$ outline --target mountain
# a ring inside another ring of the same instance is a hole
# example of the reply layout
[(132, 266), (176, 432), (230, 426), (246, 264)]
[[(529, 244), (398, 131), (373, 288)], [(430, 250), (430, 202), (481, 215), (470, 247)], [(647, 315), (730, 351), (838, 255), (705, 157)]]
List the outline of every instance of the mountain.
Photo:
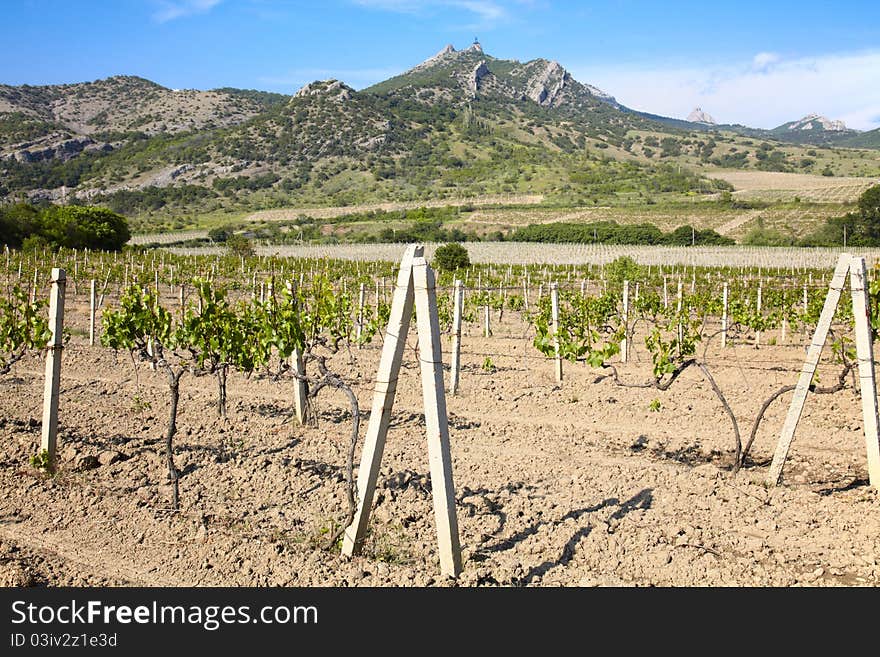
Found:
[(835, 120), (816, 114), (810, 114), (800, 119), (785, 123), (769, 131), (770, 135), (778, 139), (799, 143), (822, 145), (840, 145), (846, 140), (858, 135), (858, 131), (848, 129), (843, 121)]
[(709, 125), (716, 125), (716, 122), (713, 117), (704, 111), (700, 107), (696, 107), (687, 117), (687, 122), (699, 123)]
[(880, 149), (880, 127), (869, 131), (861, 132), (843, 138), (838, 141), (836, 145), (853, 148), (859, 148)]
[[(345, 205), (366, 201), (438, 199), (500, 193), (542, 194), (556, 202), (605, 203), (642, 199), (657, 194), (712, 193), (725, 185), (688, 172), (678, 157), (707, 162), (715, 143), (710, 134), (728, 127), (712, 125), (704, 111), (687, 121), (632, 111), (603, 90), (577, 80), (560, 63), (542, 58), (524, 62), (494, 58), (477, 43), (459, 51), (450, 45), (403, 73), (358, 92), (340, 80), (314, 81), (290, 96), (226, 88), (209, 91), (171, 90), (139, 77), (119, 76), (87, 83), (46, 86), (0, 86), (0, 200), (23, 198), (103, 203), (124, 214), (173, 216), (300, 204)], [(818, 130), (788, 130), (784, 134), (818, 134)], [(773, 138), (769, 131), (751, 131), (765, 139)], [(747, 158), (736, 164), (749, 167)]]
[(774, 131), (799, 131), (830, 132), (843, 132), (847, 131), (847, 127), (843, 121), (835, 120), (831, 120), (826, 117), (815, 114), (809, 114), (801, 119), (786, 123), (774, 129)]

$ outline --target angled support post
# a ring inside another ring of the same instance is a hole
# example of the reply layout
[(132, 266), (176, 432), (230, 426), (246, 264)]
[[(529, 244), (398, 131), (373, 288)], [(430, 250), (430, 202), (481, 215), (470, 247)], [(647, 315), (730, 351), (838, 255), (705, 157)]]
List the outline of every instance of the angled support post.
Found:
[(866, 262), (864, 257), (853, 257), (850, 269), (850, 277), (855, 325), (856, 345), (863, 416), (863, 424), (866, 443), (868, 473), (870, 485), (876, 489), (880, 489), (880, 443), (878, 443), (878, 429), (880, 429), (880, 417), (878, 417), (878, 401), (874, 366), (873, 343), (870, 321), (870, 300), (869, 300)]
[(767, 480), (768, 485), (774, 486), (780, 483), (783, 469), (794, 434), (805, 404), (807, 394), (815, 373), (845, 281), (851, 265), (851, 255), (841, 254), (833, 275), (822, 311), (800, 375), (794, 393), (773, 458)]
[(360, 553), (366, 532), (377, 479), (391, 417), (391, 412), (396, 392), (397, 380), (412, 314), (414, 298), (412, 286), (412, 272), (413, 258), (423, 256), (424, 251), (422, 246), (408, 246), (404, 254), (391, 304), (390, 314), (375, 384), (373, 402), (357, 479), (358, 505), (353, 521), (346, 530), (343, 539), (342, 554), (349, 556)]
[(436, 286), (433, 273), (424, 258), (424, 247), (414, 245), (407, 248), (402, 261), (395, 289), (376, 382), (372, 409), (358, 474), (358, 506), (353, 520), (344, 533), (342, 553), (347, 556), (358, 554), (362, 548), (387, 435), (407, 333), (415, 306), (417, 314), (422, 387), (435, 518), (437, 530), (441, 572), (447, 576), (456, 577), (462, 569), (452, 473), (445, 392), (443, 383), (442, 348), (436, 300)]

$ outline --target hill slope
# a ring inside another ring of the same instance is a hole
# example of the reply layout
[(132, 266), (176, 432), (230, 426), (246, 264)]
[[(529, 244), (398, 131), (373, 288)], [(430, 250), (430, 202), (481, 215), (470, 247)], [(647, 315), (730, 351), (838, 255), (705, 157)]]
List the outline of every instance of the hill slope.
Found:
[[(312, 82), (292, 96), (245, 90), (175, 91), (137, 77), (120, 76), (89, 83), (43, 87), (0, 87), (0, 197), (99, 202), (130, 215), (173, 217), (185, 213), (225, 212), (297, 205), (345, 205), (370, 201), (460, 198), (502, 193), (541, 194), (554, 204), (640, 204), (668, 195), (707, 195), (729, 186), (689, 170), (690, 166), (791, 167), (785, 153), (764, 157), (765, 151), (747, 152), (724, 127), (678, 120), (631, 111), (602, 90), (574, 79), (559, 63), (543, 59), (521, 62), (494, 58), (476, 44), (460, 52), (450, 46), (404, 73), (359, 92), (336, 80)], [(768, 131), (753, 131), (777, 142)]]

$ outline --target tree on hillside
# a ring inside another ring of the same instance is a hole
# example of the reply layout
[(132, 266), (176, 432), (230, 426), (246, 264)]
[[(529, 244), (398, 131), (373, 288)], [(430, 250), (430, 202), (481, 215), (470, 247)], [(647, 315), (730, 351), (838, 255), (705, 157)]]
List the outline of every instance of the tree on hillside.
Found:
[(43, 245), (54, 247), (87, 248), (98, 250), (120, 250), (131, 236), (126, 218), (105, 208), (90, 206), (49, 206), (41, 209), (22, 203), (15, 205), (0, 207), (0, 242), (14, 248)]
[(460, 268), (466, 268), (470, 266), (469, 256), (467, 250), (459, 244), (455, 243), (449, 243), (437, 248), (434, 255), (434, 261), (438, 269), (446, 271), (454, 271)]
[(862, 193), (857, 202), (856, 212), (851, 212), (842, 216), (828, 218), (821, 227), (800, 241), (801, 246), (840, 246), (845, 244), (849, 246), (880, 246), (880, 185), (876, 185), (869, 188)]
[(874, 235), (880, 236), (880, 185), (875, 185), (862, 193), (857, 202), (858, 214), (866, 226), (870, 227)]

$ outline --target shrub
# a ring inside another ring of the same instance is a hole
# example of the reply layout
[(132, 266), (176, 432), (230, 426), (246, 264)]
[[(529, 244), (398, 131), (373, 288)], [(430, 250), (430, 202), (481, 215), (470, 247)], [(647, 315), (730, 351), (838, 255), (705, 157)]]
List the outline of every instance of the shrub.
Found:
[(0, 208), (0, 242), (13, 247), (34, 248), (43, 246), (108, 250), (119, 250), (130, 239), (130, 232), (126, 218), (105, 208), (90, 206), (49, 206), (41, 210), (24, 204)]
[(225, 243), (230, 255), (234, 255), (238, 257), (251, 257), (255, 255), (255, 250), (250, 240), (242, 235), (237, 235), (233, 234), (227, 238)]
[(434, 256), (434, 262), (436, 267), (445, 271), (454, 271), (460, 268), (467, 268), (471, 264), (467, 250), (459, 244), (455, 243), (450, 243), (441, 246), (436, 249)]
[(232, 229), (227, 227), (214, 227), (208, 233), (209, 238), (212, 242), (221, 243), (225, 243), (233, 234)]

